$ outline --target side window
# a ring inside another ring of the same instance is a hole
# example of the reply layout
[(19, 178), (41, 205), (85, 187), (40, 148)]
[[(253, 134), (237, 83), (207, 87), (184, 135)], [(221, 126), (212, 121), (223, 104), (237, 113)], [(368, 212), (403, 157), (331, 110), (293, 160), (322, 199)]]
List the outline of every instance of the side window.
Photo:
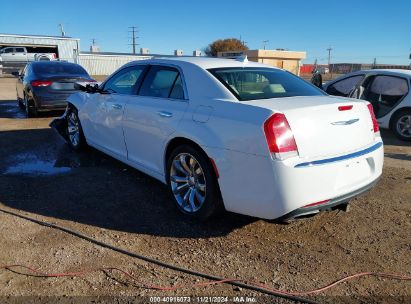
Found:
[(177, 69), (167, 67), (157, 66), (152, 66), (145, 79), (142, 85), (139, 95), (144, 96), (148, 96), (166, 98), (184, 99), (184, 91), (183, 86), (180, 75)]
[(184, 89), (181, 77), (182, 76), (178, 75), (171, 92), (169, 97), (175, 99), (184, 99)]
[(13, 53), (13, 48), (6, 48), (4, 51), (4, 53)]
[(128, 95), (133, 94), (134, 89), (140, 77), (146, 66), (141, 65), (139, 66), (129, 67), (124, 69), (120, 71), (114, 75), (106, 82), (103, 89), (112, 93), (126, 94)]
[(24, 48), (16, 48), (16, 53), (24, 53)]
[(364, 99), (372, 103), (374, 108), (375, 114), (377, 117), (381, 117), (388, 113), (404, 96), (408, 94), (409, 89), (407, 80), (403, 78), (399, 77), (382, 75), (377, 75), (379, 76), (375, 76), (371, 83), (367, 88), (362, 99)]
[(364, 77), (364, 75), (356, 75), (358, 76), (353, 76), (339, 81), (329, 86), (326, 91), (328, 94), (333, 95), (347, 97), (352, 90)]

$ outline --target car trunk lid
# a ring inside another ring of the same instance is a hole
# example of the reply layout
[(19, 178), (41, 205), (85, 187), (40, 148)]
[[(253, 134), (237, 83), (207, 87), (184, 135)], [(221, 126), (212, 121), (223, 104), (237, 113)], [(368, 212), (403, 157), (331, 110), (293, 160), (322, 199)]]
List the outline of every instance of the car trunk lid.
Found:
[(370, 145), (374, 142), (375, 136), (370, 113), (365, 102), (350, 99), (322, 96), (312, 97), (294, 97), (247, 101), (245, 103), (283, 113), (286, 117), (294, 136), (298, 149), (298, 153), (300, 157), (310, 159), (344, 154), (361, 149)]
[(51, 86), (48, 88), (54, 91), (75, 91), (75, 83), (78, 82), (83, 82), (92, 81), (92, 79), (83, 76), (65, 75), (60, 75), (58, 76), (48, 77), (47, 80), (52, 82)]

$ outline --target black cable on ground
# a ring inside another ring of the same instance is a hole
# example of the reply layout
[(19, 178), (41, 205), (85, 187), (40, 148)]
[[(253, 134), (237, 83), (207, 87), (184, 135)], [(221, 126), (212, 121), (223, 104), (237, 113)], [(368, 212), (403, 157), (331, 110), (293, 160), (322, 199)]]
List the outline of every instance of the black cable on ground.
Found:
[[(215, 281), (225, 280), (223, 278), (177, 266), (160, 261), (140, 254), (134, 253), (118, 247), (102, 242), (73, 230), (54, 224), (39, 220), (33, 218), (0, 208), (1, 212), (21, 218), (43, 226), (56, 229), (67, 233), (90, 242), (94, 244), (126, 255), (132, 257), (166, 268), (192, 275)], [(228, 284), (269, 295), (286, 299), (297, 302), (313, 304), (318, 304), (315, 301), (299, 297), (275, 292), (267, 290), (266, 289), (239, 282), (226, 282)]]

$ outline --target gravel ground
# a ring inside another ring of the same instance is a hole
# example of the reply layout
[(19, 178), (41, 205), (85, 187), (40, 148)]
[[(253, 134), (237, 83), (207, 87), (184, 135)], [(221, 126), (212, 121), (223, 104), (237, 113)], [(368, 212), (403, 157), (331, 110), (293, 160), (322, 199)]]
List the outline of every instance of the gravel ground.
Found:
[[(197, 223), (189, 221), (177, 213), (163, 184), (93, 149), (79, 154), (73, 152), (47, 125), (53, 117), (47, 116), (27, 120), (14, 101), (13, 80), (0, 78), (0, 208), (68, 227), (110, 244), (176, 265), (224, 277), (256, 281), (280, 289), (291, 291), (303, 291), (317, 288), (350, 274), (365, 271), (411, 273), (411, 149), (410, 145), (396, 140), (389, 132), (382, 133), (386, 144), (386, 162), (382, 178), (376, 187), (367, 194), (352, 201), (350, 212), (335, 211), (322, 213), (310, 218), (298, 220), (288, 225), (227, 213), (206, 223)], [(115, 271), (93, 272), (80, 277), (44, 278), (23, 275), (7, 270), (0, 270), (0, 302), (42, 302), (46, 301), (91, 302), (150, 302), (149, 296), (192, 296), (191, 302), (211, 302), (209, 298), (197, 299), (196, 296), (227, 296), (230, 303), (238, 299), (232, 297), (250, 296), (255, 303), (273, 302), (259, 293), (224, 284), (197, 288), (182, 288), (176, 291), (159, 291), (143, 288), (142, 283), (164, 286), (188, 285), (205, 281), (200, 278), (156, 266), (95, 245), (65, 233), (0, 212), (0, 265), (25, 264), (52, 273), (94, 269), (100, 267), (117, 267), (131, 272), (140, 282), (135, 282)], [(322, 302), (360, 302), (411, 303), (411, 281), (398, 281), (368, 277), (344, 283), (319, 295), (308, 298)]]

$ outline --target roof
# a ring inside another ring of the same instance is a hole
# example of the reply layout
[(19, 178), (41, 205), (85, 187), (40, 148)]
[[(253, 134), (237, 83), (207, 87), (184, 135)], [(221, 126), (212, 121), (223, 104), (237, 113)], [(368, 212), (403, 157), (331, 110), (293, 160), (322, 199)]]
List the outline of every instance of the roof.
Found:
[(390, 75), (397, 75), (409, 77), (411, 78), (411, 70), (401, 69), (369, 69), (367, 70), (360, 70), (342, 75), (334, 79), (330, 80), (325, 83), (328, 85), (334, 83), (342, 79), (347, 78), (347, 76), (353, 76), (366, 73), (371, 73), (369, 74), (378, 73)]
[(350, 73), (344, 75), (338, 78), (343, 78), (350, 74), (355, 75), (355, 74), (370, 73), (380, 73), (391, 74), (395, 75), (396, 74), (400, 74), (408, 76), (411, 76), (411, 70), (407, 69), (369, 69), (365, 70), (360, 70)]
[(411, 76), (411, 70), (407, 69), (373, 69), (369, 70), (365, 70), (363, 71), (370, 72), (384, 72), (395, 73), (406, 74)]
[(156, 63), (173, 64), (179, 65), (183, 63), (187, 63), (195, 65), (203, 69), (207, 69), (225, 67), (225, 68), (230, 67), (263, 67), (274, 68), (274, 67), (251, 61), (245, 62), (239, 61), (239, 60), (218, 58), (210, 57), (194, 57), (174, 56), (176, 57), (160, 58), (155, 58), (147, 60), (134, 61), (130, 64), (140, 63), (144, 62), (145, 63)]
[(42, 35), (38, 35), (20, 34), (8, 34), (0, 33), (0, 36), (16, 37), (25, 38), (27, 37), (32, 38), (42, 38), (59, 39), (76, 40), (80, 40), (79, 38), (75, 38), (67, 36), (60, 36)]
[(41, 60), (39, 61), (31, 61), (30, 64), (33, 65), (57, 65), (55, 64), (64, 65), (78, 65), (78, 64), (66, 61), (52, 60)]
[(131, 53), (112, 52), (95, 52), (81, 51), (80, 54), (87, 55), (106, 55), (111, 56), (109, 55), (120, 56), (127, 56), (146, 57), (159, 57), (157, 56), (166, 57), (174, 57), (174, 55), (170, 55), (152, 54), (147, 54), (135, 53), (137, 54)]

